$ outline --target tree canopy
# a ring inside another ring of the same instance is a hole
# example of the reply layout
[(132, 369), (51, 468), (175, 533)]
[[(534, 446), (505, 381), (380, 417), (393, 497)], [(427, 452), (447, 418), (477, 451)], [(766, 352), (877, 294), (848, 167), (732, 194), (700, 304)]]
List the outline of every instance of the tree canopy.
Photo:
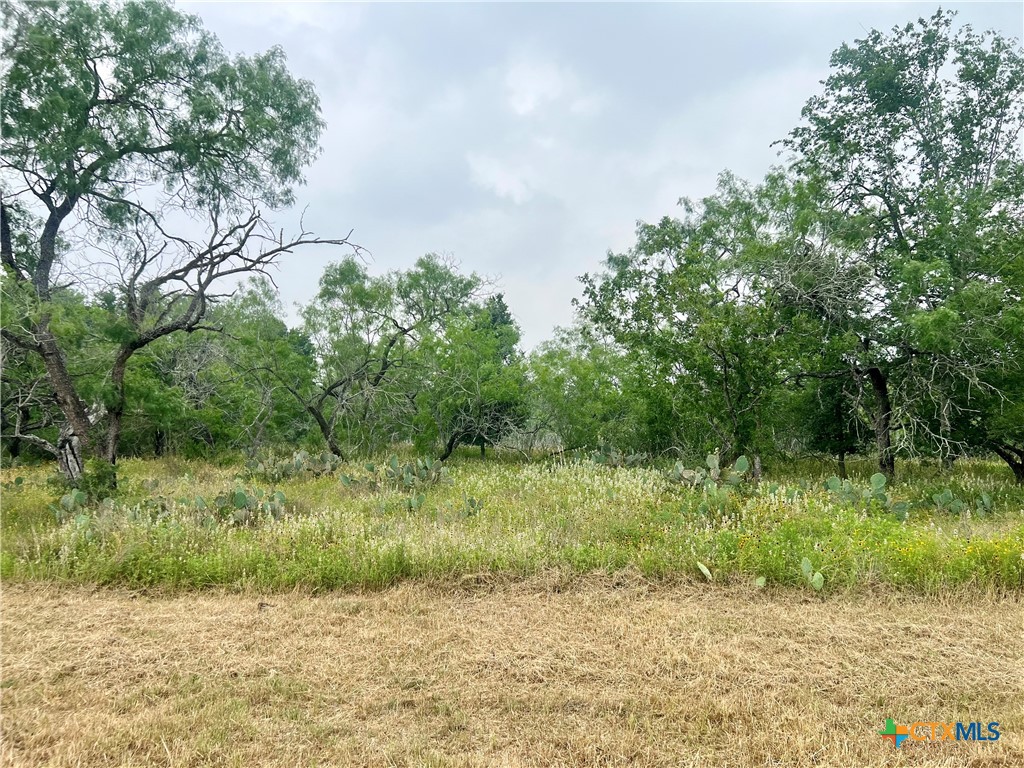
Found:
[[(493, 281), (431, 252), (402, 269), (380, 272), (350, 238), (275, 231), (265, 213), (292, 204), (325, 128), (315, 88), (290, 73), (282, 50), (233, 57), (197, 19), (160, 0), (5, 3), (0, 230), (3, 271), (0, 425), (7, 455), (47, 452), (74, 481), (90, 458), (113, 463), (122, 452), (255, 453), (302, 446), (349, 457), (404, 443), (447, 460), (460, 446), (547, 446), (554, 451), (627, 451), (637, 455), (750, 456), (755, 475), (766, 460), (810, 452), (836, 456), (873, 450), (882, 473), (894, 474), (898, 455), (931, 455), (948, 461), (971, 452), (1000, 456), (1024, 483), (1024, 57), (1019, 42), (964, 26), (946, 11), (885, 32), (874, 30), (833, 53), (830, 74), (806, 103), (800, 123), (780, 141), (781, 164), (752, 182), (724, 170), (712, 194), (683, 200), (677, 215), (638, 224), (635, 243), (585, 276), (575, 325), (526, 354), (514, 311)], [(302, 247), (341, 246), (289, 326), (269, 268)]]
[[(216, 297), (215, 286), (236, 276), (261, 272), (280, 255), (312, 243), (346, 244), (346, 239), (320, 240), (306, 231), (290, 239), (268, 227), (259, 209), (289, 203), (305, 166), (315, 157), (323, 124), (313, 85), (290, 75), (280, 48), (250, 57), (229, 57), (196, 18), (156, 0), (143, 0), (120, 4), (72, 2), (6, 4), (2, 116), (3, 252), (5, 301), (23, 309), (21, 322), (4, 325), (4, 341), (40, 358), (66, 425), (54, 449), (68, 477), (82, 474), (82, 448), (115, 461), (124, 409), (127, 361), (139, 350), (170, 333), (200, 330)], [(98, 400), (80, 391), (81, 376), (69, 366), (67, 327), (56, 313), (64, 288), (74, 286), (85, 296), (106, 297), (109, 391)], [(95, 432), (101, 422), (106, 428), (102, 446)]]

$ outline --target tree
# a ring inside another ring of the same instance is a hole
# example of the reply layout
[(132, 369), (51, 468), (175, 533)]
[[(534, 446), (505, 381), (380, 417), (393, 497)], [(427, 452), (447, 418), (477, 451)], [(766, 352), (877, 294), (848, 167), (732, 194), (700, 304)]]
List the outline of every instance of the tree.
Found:
[(534, 416), (540, 425), (558, 435), (563, 451), (582, 449), (594, 450), (605, 444), (621, 451), (640, 450), (643, 440), (643, 406), (635, 374), (625, 353), (610, 341), (600, 338), (596, 330), (582, 323), (570, 328), (556, 329), (555, 338), (542, 344), (529, 358), (529, 371), (535, 393)]
[[(966, 386), (950, 395), (952, 415), (950, 426), (952, 438), (977, 451), (992, 452), (1005, 461), (1018, 484), (1024, 485), (1024, 369), (1008, 367), (987, 372), (987, 387), (979, 392), (969, 392)], [(1024, 303), (1017, 309), (1020, 317), (1017, 359), (1024, 355)]]
[[(49, 2), (6, 4), (2, 117), (3, 267), (29, 312), (16, 330), (4, 325), (7, 342), (41, 358), (65, 422), (57, 447), (60, 468), (72, 480), (82, 475), (83, 452), (115, 462), (126, 403), (125, 379), (129, 360), (144, 347), (174, 332), (201, 330), (220, 285), (247, 274), (262, 272), (280, 256), (312, 243), (347, 245), (347, 239), (320, 239), (305, 231), (289, 239), (269, 228), (259, 209), (290, 204), (304, 167), (315, 157), (323, 124), (313, 86), (288, 74), (280, 48), (250, 57), (229, 58), (197, 19), (156, 0), (133, 0), (123, 5)], [(69, 367), (68, 340), (55, 323), (55, 295), (69, 282), (88, 296), (108, 291), (112, 346), (102, 399), (91, 402), (80, 390), (80, 374)], [(31, 219), (12, 215), (16, 208), (38, 213), (39, 227), (17, 230)], [(66, 253), (59, 251), (63, 233), (72, 233)], [(14, 248), (23, 239), (33, 244), (28, 250)]]
[(251, 455), (267, 448), (287, 447), (289, 451), (308, 442), (310, 419), (279, 379), (266, 370), (266, 360), (272, 360), (284, 379), (293, 382), (311, 379), (314, 368), (312, 344), (297, 330), (289, 329), (279, 317), (284, 313), (271, 284), (265, 280), (251, 280), (234, 297), (210, 310), (209, 322), (220, 330), (166, 336), (135, 355), (125, 381), (130, 409), (126, 412), (121, 452), (137, 455), (172, 450), (194, 455), (229, 449), (242, 450)]
[(837, 460), (839, 477), (847, 479), (846, 457), (862, 448), (864, 444), (860, 421), (857, 417), (859, 394), (856, 390), (851, 391), (849, 379), (828, 378), (808, 380), (790, 405), (795, 419), (799, 424), (798, 433), (806, 448), (835, 456)]
[(0, 434), (3, 440), (3, 446), (12, 459), (18, 458), (27, 444), (48, 453), (53, 453), (54, 427), (60, 415), (54, 406), (53, 395), (40, 360), (0, 336), (0, 368), (3, 372), (3, 384), (0, 390)]
[(809, 100), (803, 111), (805, 122), (783, 143), (795, 153), (795, 168), (819, 210), (806, 230), (808, 264), (822, 261), (821, 282), (840, 299), (824, 306), (800, 297), (793, 305), (821, 321), (830, 343), (841, 345), (851, 373), (867, 382), (875, 400), (873, 419), (881, 471), (894, 473), (897, 426), (904, 447), (925, 436), (945, 454), (956, 450), (949, 415), (953, 406), (971, 408), (969, 403), (953, 403), (952, 392), (972, 390), (980, 395), (996, 385), (987, 371), (1018, 366), (1009, 348), (1024, 283), (1020, 266), (1024, 204), (1024, 157), (1020, 138), (1024, 122), (1024, 64), (1019, 45), (994, 33), (976, 34), (967, 26), (954, 30), (952, 13), (942, 12), (884, 34), (877, 31), (834, 52), (822, 93)]
[(363, 450), (410, 437), (416, 412), (415, 398), (423, 385), (423, 360), (414, 353), (424, 338), (443, 334), (452, 319), (464, 315), (486, 284), (476, 275), (461, 275), (452, 263), (432, 253), (420, 258), (411, 269), (373, 277), (361, 262), (352, 257), (326, 267), (317, 295), (303, 310), (303, 330), (313, 345), (318, 370), (312, 378), (298, 380), (287, 374), (278, 376), (317, 424), (328, 448), (339, 457), (345, 453), (344, 443)]
[(783, 316), (773, 287), (753, 268), (774, 245), (762, 192), (724, 173), (717, 193), (696, 204), (681, 200), (686, 216), (681, 219), (664, 218), (656, 225), (640, 224), (636, 246), (627, 254), (608, 256), (604, 275), (583, 277), (586, 315), (629, 353), (645, 383), (653, 414), (661, 411), (658, 428), (668, 445), (651, 444), (651, 448), (683, 447), (696, 454), (719, 449), (726, 458), (752, 452), (757, 458), (769, 445), (773, 400), (789, 368), (792, 323)]
[[(505, 378), (511, 378), (508, 374), (514, 369), (515, 377), (521, 379), (523, 374), (522, 357), (517, 347), (521, 334), (502, 293), (487, 297), (482, 311), (477, 315), (475, 329), (480, 334), (493, 336), (497, 342), (494, 352), (494, 357)], [(520, 392), (518, 397), (507, 397), (496, 400), (483, 410), (484, 416), (480, 419), (473, 443), (479, 446), (481, 458), (485, 457), (487, 444), (494, 445), (509, 433), (524, 426), (526, 421), (527, 404), (524, 396), (525, 392)]]
[(428, 450), (439, 442), (443, 445), (440, 460), (446, 460), (460, 444), (479, 445), (483, 457), (486, 444), (495, 444), (511, 433), (523, 427), (528, 419), (529, 384), (518, 344), (521, 333), (499, 293), (488, 299), (483, 306), (450, 322), (442, 334), (434, 334), (424, 340), (420, 355), (425, 369), (423, 386), (416, 396), (417, 411), (415, 441), (420, 450)]

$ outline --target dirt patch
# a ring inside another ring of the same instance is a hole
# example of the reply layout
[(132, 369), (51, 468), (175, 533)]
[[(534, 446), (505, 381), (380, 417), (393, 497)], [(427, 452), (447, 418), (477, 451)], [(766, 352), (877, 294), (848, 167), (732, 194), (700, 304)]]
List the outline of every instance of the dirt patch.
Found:
[[(885, 595), (816, 599), (746, 589), (585, 585), (554, 593), (537, 585), (443, 592), (414, 584), (378, 593), (321, 596), (204, 593), (155, 598), (128, 592), (16, 585), (3, 592), (2, 753), (5, 764), (24, 766), (362, 765), (872, 766), (1024, 766), (1024, 606), (1020, 601), (983, 599), (971, 602)], [(906, 743), (897, 750), (877, 735), (887, 717), (905, 725), (915, 721), (1000, 721), (998, 742)]]

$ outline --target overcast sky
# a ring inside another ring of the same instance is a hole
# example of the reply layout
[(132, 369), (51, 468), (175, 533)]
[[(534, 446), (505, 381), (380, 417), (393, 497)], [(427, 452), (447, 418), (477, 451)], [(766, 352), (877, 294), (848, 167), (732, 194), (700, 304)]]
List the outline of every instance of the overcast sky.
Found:
[[(200, 16), (230, 52), (253, 53), (278, 44), (286, 51), (293, 73), (316, 83), (327, 124), (322, 153), (297, 195), (309, 228), (324, 237), (348, 233), (372, 253), (372, 272), (407, 267), (428, 251), (452, 255), (464, 269), (497, 278), (530, 348), (573, 319), (570, 300), (579, 294), (578, 275), (597, 269), (606, 252), (630, 247), (637, 222), (676, 214), (678, 198), (708, 195), (723, 168), (754, 180), (780, 159), (771, 144), (797, 124), (801, 107), (827, 73), (830, 53), (843, 42), (933, 13), (938, 3), (428, 4), (248, 3), (182, 3), (178, 6)], [(959, 11), (959, 21), (1019, 38), (1024, 37), (1024, 2), (946, 3)], [(310, 299), (331, 252), (301, 253), (284, 261), (277, 279), (287, 306)], [(273, 220), (284, 227), (297, 223), (297, 211), (276, 213)]]

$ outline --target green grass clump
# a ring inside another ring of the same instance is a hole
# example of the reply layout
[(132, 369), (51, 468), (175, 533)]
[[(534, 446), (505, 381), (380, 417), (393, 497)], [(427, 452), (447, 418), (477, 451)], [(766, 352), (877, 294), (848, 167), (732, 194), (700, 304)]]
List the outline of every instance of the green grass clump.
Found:
[(928, 594), (962, 588), (1004, 591), (1024, 589), (1024, 492), (986, 462), (960, 462), (951, 476), (913, 469), (883, 492), (872, 489), (870, 473), (853, 472), (852, 489), (827, 489), (828, 468), (813, 465), (778, 468), (764, 483), (717, 487), (673, 483), (671, 473), (643, 467), (609, 467), (587, 462), (528, 463), (461, 458), (430, 483), (389, 482), (388, 460), (340, 465), (333, 473), (302, 473), (260, 486), (244, 469), (171, 459), (155, 461), (128, 460), (119, 465), (118, 497), (98, 503), (55, 498), (44, 469), (4, 470), (1, 577), (6, 580), (52, 580), (145, 587), (195, 588), (218, 585), (262, 589), (380, 587), (411, 578), (446, 584), (484, 574), (520, 579), (552, 568), (571, 575), (632, 569), (653, 580), (705, 580), (700, 564), (718, 581), (741, 580), (825, 592), (884, 585)]

